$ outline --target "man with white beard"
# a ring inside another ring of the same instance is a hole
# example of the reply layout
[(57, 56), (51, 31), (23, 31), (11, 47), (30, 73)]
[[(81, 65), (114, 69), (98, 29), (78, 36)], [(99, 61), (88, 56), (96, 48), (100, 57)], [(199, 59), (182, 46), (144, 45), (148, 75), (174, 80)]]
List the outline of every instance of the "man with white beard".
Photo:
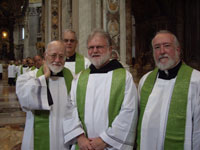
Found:
[[(110, 60), (112, 48), (110, 35), (102, 30), (94, 30), (88, 37), (87, 43), (89, 60), (93, 63), (89, 68), (81, 72), (76, 79), (73, 80), (72, 85), (71, 96), (72, 106), (70, 107), (72, 112), (64, 119), (64, 131), (66, 144), (73, 144), (77, 143), (77, 145), (82, 150), (131, 150), (133, 149), (136, 130), (137, 118), (137, 103), (138, 99), (136, 87), (133, 81), (132, 75), (126, 70), (123, 67), (117, 60)], [(73, 145), (72, 150), (76, 147)]]
[(139, 83), (138, 89), (140, 98), (140, 105), (139, 109), (140, 111), (138, 127), (137, 134), (137, 149), (140, 150), (199, 150), (200, 148), (200, 72), (188, 66), (182, 61), (180, 56), (181, 52), (180, 45), (175, 35), (170, 32), (165, 30), (160, 30), (155, 36), (152, 41), (153, 52), (154, 58), (157, 68), (150, 72), (144, 75), (141, 79)]
[(69, 93), (71, 88), (71, 82), (73, 78), (71, 71), (64, 67), (66, 57), (65, 54), (65, 47), (62, 41), (53, 41), (48, 44), (45, 52), (45, 56), (44, 65), (38, 69), (29, 72), (18, 77), (16, 87), (16, 93), (18, 97), (23, 111), (27, 112), (26, 121), (24, 135), (22, 145), (22, 150), (69, 150), (64, 144), (64, 139), (63, 128), (62, 123), (64, 116), (68, 115), (66, 110), (68, 106)]

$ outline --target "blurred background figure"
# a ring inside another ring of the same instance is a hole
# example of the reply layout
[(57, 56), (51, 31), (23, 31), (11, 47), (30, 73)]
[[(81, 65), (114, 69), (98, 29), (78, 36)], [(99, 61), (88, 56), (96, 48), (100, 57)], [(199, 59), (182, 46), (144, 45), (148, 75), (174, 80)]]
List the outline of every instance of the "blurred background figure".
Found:
[(38, 69), (43, 65), (43, 60), (42, 56), (38, 55), (37, 55), (33, 58), (35, 67)]
[(9, 63), (8, 68), (8, 83), (10, 86), (14, 85), (15, 86), (16, 71), (16, 68), (13, 60), (12, 59)]

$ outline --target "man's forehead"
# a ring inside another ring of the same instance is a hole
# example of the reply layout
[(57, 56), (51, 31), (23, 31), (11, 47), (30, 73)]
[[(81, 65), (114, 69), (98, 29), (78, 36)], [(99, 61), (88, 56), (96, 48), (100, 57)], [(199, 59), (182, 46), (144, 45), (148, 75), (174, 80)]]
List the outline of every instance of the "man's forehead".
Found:
[(69, 37), (75, 37), (75, 33), (71, 32), (65, 32), (64, 34), (64, 38)]
[(173, 36), (171, 34), (167, 33), (162, 33), (157, 35), (156, 35), (153, 40), (153, 44), (154, 43), (160, 42), (158, 43), (162, 42), (160, 43), (165, 42), (172, 42), (173, 40)]
[(99, 43), (102, 42), (100, 43), (107, 42), (105, 37), (104, 37), (100, 35), (96, 35), (90, 39), (88, 43), (88, 44), (92, 42), (93, 43)]
[(58, 54), (66, 52), (64, 51), (66, 50), (61, 47), (51, 47), (53, 48), (49, 48), (48, 52), (51, 53), (57, 53)]

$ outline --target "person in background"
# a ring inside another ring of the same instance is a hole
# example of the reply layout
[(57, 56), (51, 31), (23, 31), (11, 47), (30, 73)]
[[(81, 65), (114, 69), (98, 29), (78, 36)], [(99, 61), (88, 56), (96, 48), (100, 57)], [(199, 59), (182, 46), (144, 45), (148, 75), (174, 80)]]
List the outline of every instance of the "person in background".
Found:
[(73, 76), (70, 71), (70, 70), (64, 67), (66, 56), (65, 51), (65, 47), (62, 41), (53, 41), (48, 44), (45, 52), (44, 65), (38, 69), (31, 71), (19, 76), (17, 80), (16, 89), (16, 93), (23, 111), (25, 111), (27, 115), (26, 118), (25, 129), (22, 144), (22, 150), (70, 150), (64, 143), (63, 120), (67, 113), (67, 109), (69, 105), (69, 94), (71, 87), (71, 83)]
[(30, 58), (26, 61), (28, 61), (28, 68), (29, 66), (28, 71), (31, 71), (37, 68), (34, 66), (34, 60), (31, 58)]
[(155, 63), (157, 67), (153, 70), (144, 75), (139, 82), (138, 91), (140, 99), (140, 104), (139, 108), (140, 112), (139, 119), (137, 134), (137, 150), (166, 150), (164, 149), (172, 150), (200, 150), (200, 72), (192, 68), (185, 64), (181, 58), (181, 48), (176, 36), (172, 33), (166, 30), (161, 30), (156, 34), (152, 40), (153, 54)]
[(129, 66), (121, 61), (120, 58), (118, 51), (113, 49), (111, 53), (111, 59), (110, 57), (111, 60), (116, 59), (117, 60), (121, 63), (123, 67), (129, 71)]
[(18, 70), (18, 76), (19, 76), (27, 72), (28, 72), (29, 67), (28, 66), (28, 62), (26, 58), (24, 58), (23, 60), (22, 58), (22, 63), (19, 69)]
[(86, 69), (87, 68), (88, 68), (91, 63), (90, 62), (87, 58), (76, 52), (76, 48), (78, 43), (77, 37), (75, 31), (74, 31), (70, 29), (65, 29), (62, 35), (62, 40), (64, 41), (66, 48), (66, 60), (65, 67), (69, 68), (71, 71), (73, 75), (77, 74), (81, 71)]
[(35, 65), (34, 65), (38, 70), (43, 64), (43, 60), (42, 56), (38, 55), (37, 55), (33, 58), (34, 62)]
[[(112, 48), (111, 38), (106, 31), (96, 29), (88, 36), (87, 45), (89, 58), (92, 64), (89, 68), (83, 71), (74, 79), (72, 83), (70, 115), (66, 115), (64, 122), (64, 133), (65, 143), (68, 145), (77, 143), (77, 146), (82, 150), (117, 150), (132, 150), (134, 145), (138, 112), (138, 99), (136, 86), (135, 86), (132, 75), (126, 70), (123, 67), (116, 59), (110, 60)], [(73, 145), (71, 149), (75, 149), (75, 145)]]
[(14, 60), (12, 60), (9, 62), (8, 69), (8, 83), (11, 87), (12, 85), (15, 86), (16, 81), (15, 83), (16, 75), (17, 71), (16, 73), (16, 67), (14, 63)]

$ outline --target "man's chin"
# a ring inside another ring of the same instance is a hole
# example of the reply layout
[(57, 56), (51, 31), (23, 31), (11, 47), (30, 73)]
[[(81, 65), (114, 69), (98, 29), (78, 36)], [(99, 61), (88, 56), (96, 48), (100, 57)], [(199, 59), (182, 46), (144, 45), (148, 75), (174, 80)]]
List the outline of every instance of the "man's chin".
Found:
[(64, 67), (64, 66), (59, 67), (51, 66), (50, 69), (52, 72), (56, 74), (62, 71)]

